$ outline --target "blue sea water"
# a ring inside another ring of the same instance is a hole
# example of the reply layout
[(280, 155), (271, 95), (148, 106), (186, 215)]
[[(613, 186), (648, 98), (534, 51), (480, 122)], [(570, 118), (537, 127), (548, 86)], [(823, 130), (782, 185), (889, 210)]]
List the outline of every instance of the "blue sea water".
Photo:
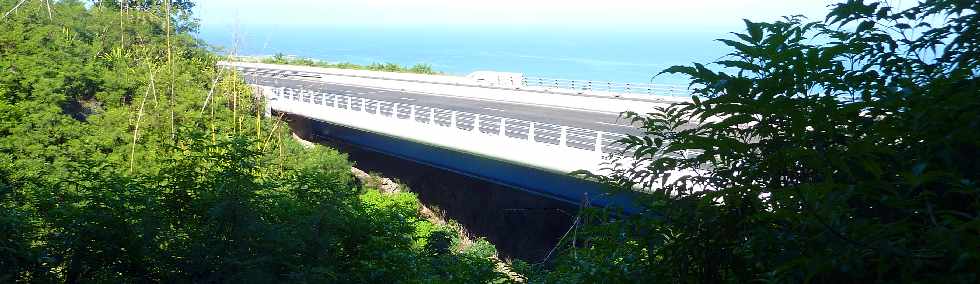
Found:
[(330, 61), (363, 64), (391, 62), (406, 65), (422, 63), (431, 65), (433, 69), (455, 75), (465, 75), (477, 70), (486, 70), (523, 73), (527, 76), (621, 82), (651, 82), (665, 84), (687, 84), (687, 79), (681, 76), (667, 75), (653, 76), (669, 66), (712, 62), (725, 55), (729, 51), (713, 39), (729, 37), (722, 32), (581, 31), (545, 30), (502, 28), (296, 28), (240, 27), (236, 30), (204, 27), (198, 35), (210, 44), (231, 49), (236, 33), (239, 43), (237, 53), (243, 55), (267, 55), (281, 53)]

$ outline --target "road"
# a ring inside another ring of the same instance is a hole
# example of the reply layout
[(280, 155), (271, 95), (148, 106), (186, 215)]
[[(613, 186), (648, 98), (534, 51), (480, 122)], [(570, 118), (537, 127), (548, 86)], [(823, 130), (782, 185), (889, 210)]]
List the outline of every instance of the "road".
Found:
[(595, 130), (612, 133), (637, 135), (641, 133), (640, 129), (629, 125), (627, 121), (612, 113), (596, 112), (537, 105), (531, 105), (496, 101), (492, 101), (406, 91), (399, 91), (359, 86), (336, 84), (300, 77), (288, 77), (284, 78), (268, 74), (252, 73), (245, 75), (247, 81), (253, 84), (275, 87), (281, 87), (344, 95), (354, 97), (408, 104), (428, 107), (531, 121)]

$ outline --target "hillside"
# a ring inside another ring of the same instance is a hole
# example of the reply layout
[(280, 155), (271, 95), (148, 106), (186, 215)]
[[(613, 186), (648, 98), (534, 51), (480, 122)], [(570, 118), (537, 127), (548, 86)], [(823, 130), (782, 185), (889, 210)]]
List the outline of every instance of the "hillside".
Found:
[[(262, 104), (236, 74), (214, 68), (218, 57), (206, 45), (189, 34), (197, 27), (191, 16), (191, 1), (175, 1), (170, 5), (150, 1), (119, 7), (115, 1), (51, 1), (50, 16), (45, 1), (26, 1), (0, 22), (0, 267), (0, 282), (330, 282), (485, 282), (501, 278), (485, 248), (461, 250), (454, 245), (458, 238), (451, 229), (425, 220), (419, 213), (419, 201), (410, 193), (385, 194), (354, 181), (345, 155), (323, 147), (304, 148), (292, 139), (283, 123), (261, 116)], [(22, 1), (0, 0), (4, 12)]]

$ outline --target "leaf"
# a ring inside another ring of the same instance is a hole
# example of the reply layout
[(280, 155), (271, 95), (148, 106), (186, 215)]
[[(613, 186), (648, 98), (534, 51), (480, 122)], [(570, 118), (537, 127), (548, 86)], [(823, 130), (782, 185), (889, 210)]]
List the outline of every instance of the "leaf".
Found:
[(750, 57), (757, 57), (761, 54), (756, 49), (747, 45), (743, 43), (731, 40), (725, 39), (717, 39), (716, 41), (722, 42), (726, 45), (733, 47), (741, 54), (746, 55)]
[(749, 62), (744, 61), (728, 60), (723, 60), (715, 62), (726, 67), (733, 67), (748, 71), (757, 72), (761, 71), (763, 69), (762, 67)]
[(684, 74), (688, 75), (693, 76), (697, 74), (697, 69), (693, 67), (687, 66), (682, 66), (676, 65), (665, 69), (659, 73), (657, 74), (663, 74), (667, 73), (672, 74)]
[(856, 33), (861, 33), (872, 30), (874, 27), (875, 23), (871, 21), (865, 21), (860, 23), (856, 29)]
[(750, 36), (745, 34), (739, 33), (731, 33), (733, 34), (740, 39), (746, 42), (756, 42)]
[(762, 39), (762, 29), (761, 24), (757, 23), (754, 23), (746, 19), (743, 19), (744, 24), (745, 23), (747, 31), (748, 31), (753, 43), (759, 43)]

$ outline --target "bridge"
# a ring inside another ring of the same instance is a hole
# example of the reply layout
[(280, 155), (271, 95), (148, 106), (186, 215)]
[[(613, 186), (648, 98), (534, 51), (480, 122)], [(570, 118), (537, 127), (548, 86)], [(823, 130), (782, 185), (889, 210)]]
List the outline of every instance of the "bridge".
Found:
[(295, 115), (316, 121), (310, 130), (317, 135), (342, 141), (363, 148), (575, 204), (587, 196), (593, 205), (633, 208), (627, 195), (604, 196), (600, 185), (567, 174), (577, 170), (600, 172), (608, 156), (622, 153), (623, 147), (614, 142), (630, 134), (640, 134), (639, 130), (618, 116), (623, 111), (650, 112), (655, 107), (686, 99), (688, 94), (680, 87), (644, 84), (628, 84), (525, 77), (521, 74), (484, 72), (465, 77), (398, 73), (235, 62), (221, 62), (221, 66), (237, 69), (267, 100), (267, 112)]

